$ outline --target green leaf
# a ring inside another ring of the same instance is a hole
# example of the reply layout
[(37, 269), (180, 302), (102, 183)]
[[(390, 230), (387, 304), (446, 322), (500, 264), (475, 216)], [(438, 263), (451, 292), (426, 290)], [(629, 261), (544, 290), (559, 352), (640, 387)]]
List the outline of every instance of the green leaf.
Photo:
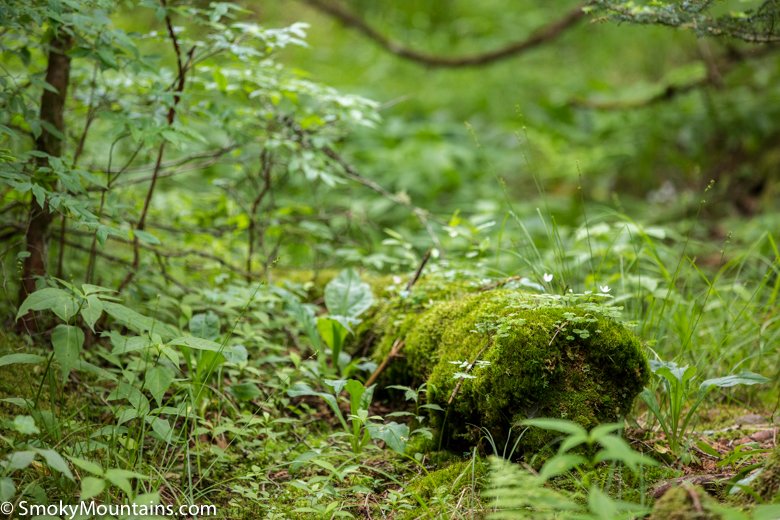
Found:
[(168, 342), (168, 345), (175, 346), (183, 346), (199, 350), (204, 350), (216, 352), (220, 352), (223, 348), (222, 345), (213, 341), (201, 338), (190, 336), (182, 336), (174, 339)]
[(78, 304), (72, 295), (65, 291), (57, 288), (45, 288), (30, 294), (22, 304), (16, 316), (17, 320), (31, 311), (51, 310), (61, 319), (67, 322), (78, 310)]
[(48, 466), (52, 469), (59, 472), (71, 481), (75, 480), (67, 463), (56, 451), (48, 449), (35, 449), (36, 452), (43, 456)]
[(334, 359), (336, 359), (349, 332), (342, 323), (329, 317), (321, 317), (317, 319), (317, 329), (326, 345), (331, 348), (334, 354)]
[(115, 486), (124, 492), (128, 497), (133, 495), (132, 485), (124, 470), (114, 469), (108, 469), (105, 473), (105, 478)]
[(357, 415), (360, 410), (367, 410), (371, 403), (373, 395), (374, 385), (370, 387), (366, 388), (362, 382), (350, 378), (345, 384), (345, 388), (350, 398), (350, 409), (352, 415)]
[(164, 395), (173, 382), (174, 380), (174, 373), (168, 368), (164, 366), (158, 365), (150, 368), (146, 371), (145, 380), (145, 386), (149, 391), (159, 406), (161, 406)]
[(102, 314), (103, 310), (103, 302), (95, 295), (90, 295), (86, 297), (86, 302), (82, 307), (80, 313), (85, 322), (94, 333), (94, 326), (95, 324)]
[(21, 415), (15, 417), (13, 423), (13, 429), (23, 435), (32, 435), (40, 433), (40, 431), (36, 425), (35, 421), (33, 417), (28, 415)]
[(8, 462), (5, 470), (12, 471), (19, 469), (23, 469), (29, 466), (35, 458), (36, 453), (33, 451), (17, 451), (11, 453), (7, 458)]
[(380, 424), (368, 424), (368, 430), (372, 439), (384, 441), (390, 448), (398, 453), (404, 454), (409, 436), (409, 427), (405, 424), (394, 422)]
[(240, 401), (250, 401), (263, 395), (257, 386), (257, 385), (251, 382), (245, 382), (243, 383), (234, 384), (229, 387), (229, 391)]
[(105, 312), (124, 325), (138, 333), (151, 332), (158, 334), (164, 339), (170, 339), (177, 335), (176, 329), (169, 325), (160, 321), (143, 315), (121, 304), (107, 301), (103, 301), (103, 305)]
[(748, 371), (743, 371), (742, 373), (718, 378), (709, 379), (702, 382), (700, 386), (701, 389), (706, 389), (710, 387), (714, 387), (725, 388), (740, 385), (747, 385), (764, 384), (771, 380), (759, 374)]
[(594, 514), (598, 518), (602, 520), (613, 520), (619, 517), (619, 509), (613, 500), (594, 485), (591, 488), (588, 497), (588, 505), (590, 512)]
[(69, 456), (68, 459), (77, 467), (94, 475), (102, 476), (104, 472), (103, 468), (99, 465), (91, 461), (83, 459), (76, 457)]
[(160, 417), (152, 416), (147, 416), (145, 419), (147, 423), (151, 425), (154, 432), (162, 439), (166, 442), (170, 443), (173, 434), (173, 430), (170, 424), (167, 420)]
[(353, 269), (347, 269), (340, 272), (338, 276), (328, 283), (325, 289), (325, 303), (330, 314), (344, 316), (353, 318), (358, 316), (367, 310), (373, 303), (373, 297), (370, 286), (366, 283), (361, 281), (357, 272)]
[(101, 478), (87, 476), (82, 479), (81, 484), (80, 500), (87, 501), (92, 498), (101, 494), (104, 490), (106, 486), (106, 482)]
[(604, 449), (598, 452), (594, 458), (594, 462), (601, 462), (605, 460), (611, 460), (621, 462), (636, 474), (639, 465), (654, 466), (658, 465), (657, 461), (634, 450), (630, 446), (626, 441), (619, 437), (612, 435), (608, 435), (600, 438), (598, 442)]
[(196, 314), (190, 319), (189, 324), (190, 333), (194, 336), (210, 340), (216, 339), (220, 334), (220, 321), (218, 316), (212, 311), (207, 311), (209, 312)]
[(138, 239), (140, 243), (145, 243), (151, 245), (160, 245), (161, 243), (159, 239), (152, 234), (148, 232), (135, 229), (137, 230), (133, 230), (134, 237)]
[(534, 419), (528, 419), (521, 422), (522, 425), (541, 428), (541, 429), (555, 431), (571, 435), (581, 435), (587, 437), (587, 432), (583, 427), (578, 424), (568, 420), (551, 418), (536, 418)]
[(79, 360), (82, 347), (85, 339), (84, 334), (78, 327), (59, 324), (52, 333), (51, 339), (54, 350), (54, 357), (60, 365), (61, 372), (63, 381), (65, 381), (72, 370)]
[(0, 480), (0, 502), (9, 502), (14, 497), (15, 493), (15, 486), (12, 478), (8, 477), (2, 477)]
[[(316, 396), (322, 398), (329, 406), (339, 420), (343, 428), (347, 431), (348, 427), (346, 421), (338, 406), (337, 398), (333, 395), (316, 391), (304, 383), (299, 382), (294, 384), (292, 387), (287, 390), (287, 394), (291, 397), (312, 396)], [(327, 384), (330, 382), (326, 381), (324, 382)]]
[(31, 354), (11, 354), (0, 357), (0, 367), (8, 365), (19, 364), (35, 364), (40, 363), (46, 360), (43, 356)]
[(546, 481), (554, 477), (566, 474), (567, 473), (574, 468), (583, 464), (587, 463), (587, 459), (581, 455), (567, 453), (563, 453), (554, 456), (546, 462), (540, 471), (539, 475), (542, 480)]

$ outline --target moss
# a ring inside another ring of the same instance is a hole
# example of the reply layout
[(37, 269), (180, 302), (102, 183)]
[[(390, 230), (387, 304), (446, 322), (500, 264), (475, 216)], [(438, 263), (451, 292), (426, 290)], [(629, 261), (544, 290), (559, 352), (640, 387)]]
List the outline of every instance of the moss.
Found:
[(768, 459), (762, 471), (757, 478), (754, 487), (757, 495), (765, 502), (780, 503), (780, 448), (776, 447)]
[[(512, 425), (528, 417), (558, 417), (573, 420), (588, 428), (600, 423), (614, 421), (629, 411), (635, 397), (647, 382), (649, 370), (639, 340), (615, 319), (614, 310), (586, 299), (536, 295), (514, 290), (502, 289), (467, 294), (474, 288), (460, 281), (453, 289), (440, 288), (434, 295), (442, 300), (415, 304), (391, 302), (380, 308), (372, 321), (377, 338), (373, 355), (377, 361), (385, 358), (397, 337), (405, 340), (404, 357), (395, 358), (383, 375), (382, 383), (416, 386), (427, 381), (429, 401), (447, 409), (446, 421), (440, 415), (434, 417), (434, 424), (443, 428), (447, 446), (458, 447), (478, 441), (485, 428), (497, 444), (503, 445)], [(527, 431), (524, 436), (520, 451), (537, 451), (551, 438), (547, 433)]]
[(724, 517), (714, 511), (715, 500), (710, 497), (701, 487), (685, 485), (670, 488), (656, 503), (648, 520), (718, 520)]
[(592, 485), (596, 485), (600, 489), (607, 490), (614, 499), (641, 504), (647, 497), (654, 485), (662, 481), (673, 479), (682, 476), (682, 472), (664, 465), (642, 467), (641, 472), (635, 473), (625, 466), (608, 463), (602, 463), (591, 469), (572, 473), (553, 479), (550, 483), (553, 488), (569, 493), (586, 501), (588, 492)]
[[(418, 476), (410, 481), (406, 489), (417, 500), (422, 501), (425, 505), (424, 518), (451, 518), (450, 511), (462, 497), (466, 493), (475, 499), (488, 471), (488, 464), (482, 459), (466, 460), (461, 459), (440, 468)], [(423, 510), (418, 507), (399, 518), (420, 518)]]

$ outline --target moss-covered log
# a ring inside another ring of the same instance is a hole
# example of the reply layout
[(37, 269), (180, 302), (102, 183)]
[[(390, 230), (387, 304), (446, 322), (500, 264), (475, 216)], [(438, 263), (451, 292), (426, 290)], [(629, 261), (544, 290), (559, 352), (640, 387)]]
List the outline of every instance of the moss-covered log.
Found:
[[(447, 414), (434, 415), (434, 424), (443, 428), (445, 442), (451, 446), (475, 442), (487, 430), (496, 442), (504, 442), (514, 424), (528, 417), (554, 417), (571, 419), (588, 428), (600, 423), (614, 421), (629, 411), (635, 397), (647, 382), (648, 368), (639, 339), (616, 319), (616, 310), (589, 297), (541, 295), (503, 288), (481, 291), (476, 285), (461, 281), (444, 283), (436, 278), (428, 278), (403, 297), (385, 299), (362, 327), (361, 337), (373, 339), (373, 358), (379, 363), (388, 356), (393, 345), (404, 341), (402, 353), (389, 363), (380, 380), (382, 384), (418, 385), (427, 382), (429, 401), (445, 409)], [(536, 451), (550, 437), (539, 432), (526, 432), (521, 444), (522, 451)]]

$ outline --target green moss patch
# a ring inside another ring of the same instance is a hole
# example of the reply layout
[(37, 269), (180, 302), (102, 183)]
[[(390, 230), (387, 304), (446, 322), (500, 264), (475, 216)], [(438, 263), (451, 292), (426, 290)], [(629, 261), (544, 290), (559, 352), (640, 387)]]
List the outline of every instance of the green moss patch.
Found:
[(706, 493), (702, 488), (697, 486), (683, 485), (684, 486), (670, 488), (656, 503), (648, 520), (719, 520), (724, 517), (715, 511), (716, 501)]
[[(479, 291), (460, 281), (452, 288), (424, 292), (436, 296), (406, 302), (404, 298), (384, 304), (366, 325), (377, 335), (373, 356), (378, 362), (385, 358), (396, 340), (404, 340), (403, 356), (393, 359), (383, 376), (382, 383), (413, 385), (427, 383), (429, 400), (447, 411), (434, 417), (434, 423), (442, 428), (444, 444), (453, 447), (476, 442), (488, 431), (496, 444), (505, 441), (514, 425), (528, 417), (555, 417), (573, 420), (587, 428), (615, 420), (629, 412), (635, 397), (647, 382), (649, 370), (639, 339), (616, 320), (616, 311), (590, 297), (539, 295), (506, 289)], [(520, 451), (537, 451), (550, 439), (540, 432), (525, 432)]]
[(754, 487), (756, 492), (761, 499), (767, 502), (776, 503), (780, 503), (780, 448), (775, 448), (772, 454), (768, 459), (762, 471), (756, 479)]

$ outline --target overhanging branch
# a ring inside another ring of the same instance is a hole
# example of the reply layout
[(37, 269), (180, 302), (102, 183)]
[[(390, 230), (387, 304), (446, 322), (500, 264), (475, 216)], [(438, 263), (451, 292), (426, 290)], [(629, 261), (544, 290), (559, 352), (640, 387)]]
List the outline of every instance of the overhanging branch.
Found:
[(357, 14), (331, 0), (301, 0), (306, 4), (352, 28), (373, 41), (388, 52), (402, 58), (430, 67), (446, 68), (475, 67), (488, 65), (523, 53), (555, 39), (567, 30), (577, 24), (585, 15), (583, 9), (588, 3), (583, 3), (568, 11), (560, 18), (540, 27), (528, 37), (487, 52), (462, 56), (441, 56), (410, 48), (382, 34)]

